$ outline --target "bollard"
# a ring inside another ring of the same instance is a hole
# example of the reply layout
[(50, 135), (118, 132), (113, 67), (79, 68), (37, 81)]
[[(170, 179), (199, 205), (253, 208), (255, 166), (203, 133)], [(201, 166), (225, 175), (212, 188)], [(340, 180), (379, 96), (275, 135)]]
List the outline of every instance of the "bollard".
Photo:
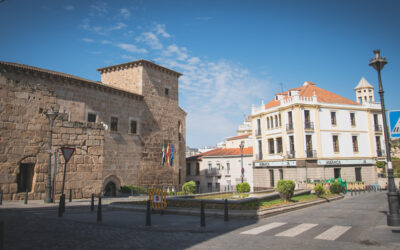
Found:
[(204, 207), (204, 203), (205, 202), (201, 201), (201, 218), (200, 225), (201, 227), (205, 227), (205, 214)]
[(99, 194), (98, 201), (97, 216), (97, 222), (101, 222), (102, 220), (102, 206), (101, 201), (101, 197)]
[(228, 201), (229, 200), (225, 199), (224, 208), (224, 221), (228, 221), (229, 220), (228, 213)]
[(151, 213), (150, 204), (150, 200), (147, 200), (147, 204), (146, 215), (146, 226), (151, 226)]
[(24, 204), (28, 204), (28, 189), (26, 189), (25, 197)]
[(60, 197), (59, 204), (58, 213), (58, 217), (62, 217), (63, 213), (63, 210), (62, 205), (63, 207), (62, 202), (63, 202), (62, 195)]
[(92, 193), (91, 198), (91, 211), (94, 211), (94, 193)]
[(72, 189), (70, 189), (69, 198), (69, 202), (72, 202)]
[[(3, 192), (1, 189), (0, 191), (0, 205), (2, 205), (3, 196)], [(0, 247), (0, 249), (1, 249), (1, 248)]]
[(61, 200), (62, 198), (62, 212), (64, 215), (65, 209), (65, 194), (62, 194), (60, 198)]

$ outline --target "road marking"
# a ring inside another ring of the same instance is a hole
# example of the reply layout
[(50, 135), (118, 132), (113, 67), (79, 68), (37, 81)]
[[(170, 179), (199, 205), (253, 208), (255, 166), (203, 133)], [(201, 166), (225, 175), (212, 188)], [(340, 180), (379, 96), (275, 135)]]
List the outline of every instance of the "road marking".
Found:
[(294, 237), (314, 227), (318, 225), (319, 224), (312, 224), (304, 223), (297, 226), (285, 231), (275, 235), (276, 236)]
[(327, 240), (331, 240), (331, 241), (335, 240), (351, 228), (350, 226), (334, 226), (314, 238), (315, 239)]
[(275, 222), (273, 223), (271, 223), (258, 227), (242, 232), (241, 233), (241, 234), (245, 234), (256, 235), (261, 233), (278, 227), (286, 224), (287, 223)]

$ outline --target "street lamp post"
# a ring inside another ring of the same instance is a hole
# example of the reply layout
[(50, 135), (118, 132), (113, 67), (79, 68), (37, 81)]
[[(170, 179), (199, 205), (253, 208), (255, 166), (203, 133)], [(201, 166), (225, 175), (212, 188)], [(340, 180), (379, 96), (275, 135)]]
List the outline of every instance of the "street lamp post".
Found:
[(388, 182), (388, 198), (389, 212), (387, 216), (387, 224), (390, 226), (400, 226), (399, 204), (398, 196), (396, 192), (396, 187), (394, 182), (393, 171), (390, 152), (389, 135), (388, 136), (386, 116), (384, 101), (384, 93), (381, 80), (381, 71), (386, 63), (387, 64), (386, 58), (382, 58), (380, 55), (380, 50), (374, 50), (375, 57), (371, 59), (369, 65), (373, 67), (378, 72), (379, 88), (379, 92), (381, 104), (381, 109), (383, 121), (383, 127), (385, 140), (386, 156), (387, 160)]
[(244, 175), (243, 160), (243, 155), (244, 141), (241, 141), (240, 145), (241, 155), (241, 183), (245, 182), (244, 181)]
[(49, 154), (48, 169), (48, 173), (46, 191), (45, 202), (48, 203), (52, 202), (51, 191), (51, 167), (52, 147), (52, 139), (53, 123), (57, 116), (58, 116), (58, 112), (56, 112), (52, 109), (54, 108), (52, 106), (51, 109), (46, 113), (46, 117), (49, 119), (50, 123), (50, 127), (49, 132), (50, 130), (49, 143)]

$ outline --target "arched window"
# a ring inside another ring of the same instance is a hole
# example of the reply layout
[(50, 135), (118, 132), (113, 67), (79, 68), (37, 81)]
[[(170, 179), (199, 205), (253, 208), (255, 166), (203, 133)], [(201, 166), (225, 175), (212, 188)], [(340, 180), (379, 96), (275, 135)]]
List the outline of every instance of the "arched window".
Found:
[(278, 127), (278, 118), (276, 114), (275, 117), (275, 127)]

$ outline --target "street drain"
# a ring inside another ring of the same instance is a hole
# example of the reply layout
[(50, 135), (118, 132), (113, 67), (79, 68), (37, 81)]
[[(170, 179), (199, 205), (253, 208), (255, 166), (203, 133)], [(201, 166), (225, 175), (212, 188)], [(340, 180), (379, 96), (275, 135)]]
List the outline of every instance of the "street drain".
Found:
[(374, 245), (378, 245), (379, 244), (375, 241), (367, 240), (361, 240), (360, 243), (364, 245), (372, 245), (370, 246)]

